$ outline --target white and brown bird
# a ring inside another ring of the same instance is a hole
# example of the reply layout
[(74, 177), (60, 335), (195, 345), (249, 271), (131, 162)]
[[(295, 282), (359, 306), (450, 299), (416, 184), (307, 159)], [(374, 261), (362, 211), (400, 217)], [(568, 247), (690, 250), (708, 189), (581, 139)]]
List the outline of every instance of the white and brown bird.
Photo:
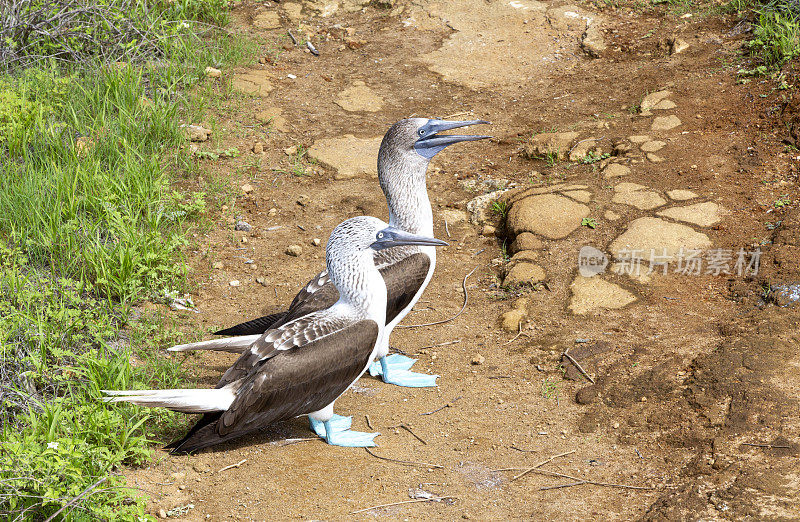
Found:
[[(381, 144), (378, 157), (378, 178), (388, 204), (390, 225), (406, 232), (428, 236), (433, 236), (433, 216), (426, 185), (426, 175), (429, 161), (445, 147), (459, 142), (485, 139), (490, 136), (476, 135), (448, 135), (439, 133), (461, 127), (490, 123), (482, 120), (453, 121), (419, 118), (409, 118), (395, 123), (386, 133)], [(409, 312), (421, 296), (432, 277), (436, 262), (435, 247), (417, 245), (375, 252), (374, 262), (384, 279), (388, 292), (386, 315), (386, 333), (375, 355), (378, 361), (370, 367), (370, 373), (396, 385), (414, 387), (435, 386), (437, 376), (417, 373), (409, 371), (415, 360), (398, 354), (389, 356), (389, 335), (394, 328)], [(217, 350), (239, 353), (244, 350), (267, 329), (276, 327), (318, 310), (331, 306), (338, 298), (337, 288), (331, 283), (328, 271), (323, 271), (303, 287), (285, 311), (251, 320), (214, 333), (231, 337), (175, 346), (170, 351)]]
[(347, 220), (334, 229), (326, 248), (327, 277), (336, 290), (337, 299), (329, 306), (267, 330), (250, 344), (232, 367), (227, 370), (215, 389), (189, 389), (106, 391), (106, 402), (127, 402), (150, 407), (162, 407), (181, 412), (205, 414), (186, 436), (170, 445), (174, 452), (185, 453), (233, 439), (276, 422), (307, 414), (314, 430), (330, 444), (344, 446), (372, 446), (376, 434), (350, 431), (350, 419), (333, 415), (334, 403), (365, 371), (385, 342), (386, 330), (387, 287), (374, 261), (375, 253), (412, 246), (433, 248), (447, 243), (433, 238), (409, 233), (388, 225), (377, 218), (361, 216)]

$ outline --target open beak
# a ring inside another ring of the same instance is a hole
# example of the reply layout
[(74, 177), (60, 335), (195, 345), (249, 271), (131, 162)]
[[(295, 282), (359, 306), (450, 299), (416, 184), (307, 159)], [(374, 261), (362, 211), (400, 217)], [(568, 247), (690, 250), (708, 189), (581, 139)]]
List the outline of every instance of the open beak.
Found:
[(393, 247), (414, 245), (423, 246), (448, 246), (447, 242), (430, 237), (412, 234), (397, 228), (390, 226), (380, 231), (376, 236), (376, 241), (369, 246), (375, 250), (380, 250)]
[(490, 122), (483, 120), (451, 121), (444, 120), (431, 120), (424, 127), (426, 134), (418, 139), (414, 145), (415, 150), (421, 155), (429, 159), (448, 146), (457, 143), (465, 141), (473, 141), (491, 138), (491, 136), (481, 135), (438, 135), (438, 133), (448, 130), (463, 127), (480, 124), (490, 124)]

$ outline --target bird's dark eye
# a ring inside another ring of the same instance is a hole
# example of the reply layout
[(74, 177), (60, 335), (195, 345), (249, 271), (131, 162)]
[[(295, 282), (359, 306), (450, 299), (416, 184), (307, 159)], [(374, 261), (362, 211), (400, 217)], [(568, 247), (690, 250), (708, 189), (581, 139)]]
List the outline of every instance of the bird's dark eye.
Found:
[(418, 133), (420, 136), (424, 136), (426, 131), (423, 129), (419, 129)]

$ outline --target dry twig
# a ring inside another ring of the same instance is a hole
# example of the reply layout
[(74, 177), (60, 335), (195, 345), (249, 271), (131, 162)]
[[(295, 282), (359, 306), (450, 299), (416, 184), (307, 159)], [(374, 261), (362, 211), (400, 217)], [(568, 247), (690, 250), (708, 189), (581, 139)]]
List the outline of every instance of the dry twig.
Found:
[(567, 357), (572, 364), (578, 369), (580, 373), (586, 377), (593, 385), (595, 382), (593, 379), (582, 367), (572, 356), (568, 354), (569, 346), (561, 355)]
[(68, 502), (52, 515), (45, 520), (45, 522), (50, 522), (54, 519), (67, 508), (73, 505), (91, 492), (101, 484), (106, 481), (109, 477), (103, 477), (93, 484), (85, 489), (85, 490)]
[(402, 460), (390, 458), (378, 455), (374, 453), (368, 448), (365, 447), (366, 452), (372, 456), (379, 459), (400, 464), (412, 466), (422, 466), (430, 468), (443, 469), (445, 466), (430, 463), (409, 461)]
[(512, 482), (524, 476), (529, 473), (534, 471), (538, 468), (553, 461), (554, 459), (575, 453), (576, 450), (570, 450), (572, 451), (565, 452), (551, 457), (545, 460), (526, 470), (522, 473), (512, 478), (511, 481)]
[(454, 403), (462, 398), (462, 396), (459, 396), (455, 398), (450, 402), (434, 410), (428, 412), (422, 413), (418, 414), (424, 416), (433, 414), (438, 412), (446, 408), (451, 406)]
[(469, 276), (479, 267), (477, 266), (465, 276), (462, 282), (462, 287), (464, 294), (464, 299), (462, 307), (460, 311), (453, 316), (447, 319), (428, 323), (408, 325), (402, 325), (402, 324), (395, 326), (398, 328), (413, 328), (418, 327), (431, 326), (446, 323), (452, 321), (461, 315), (464, 311), (467, 305), (468, 301), (468, 293), (466, 285), (466, 282)]
[(351, 512), (350, 515), (360, 513), (371, 510), (380, 508), (412, 503), (427, 502), (439, 502), (445, 500), (451, 499), (455, 500), (455, 497), (447, 496), (441, 497), (424, 498), (402, 501), (391, 503), (374, 506), (366, 508)]
[(791, 446), (787, 445), (776, 445), (770, 444), (748, 443), (742, 443), (742, 445), (765, 448), (789, 449), (791, 449)]
[(216, 473), (220, 473), (223, 471), (233, 468), (237, 468), (247, 461), (247, 459), (242, 459), (242, 460), (235, 464), (230, 465), (222, 468)]

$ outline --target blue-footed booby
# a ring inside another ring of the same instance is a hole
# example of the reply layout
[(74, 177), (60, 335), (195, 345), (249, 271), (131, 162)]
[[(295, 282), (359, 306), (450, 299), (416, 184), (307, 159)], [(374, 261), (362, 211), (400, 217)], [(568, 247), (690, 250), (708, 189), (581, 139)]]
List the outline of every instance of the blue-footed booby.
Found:
[(223, 376), (215, 389), (192, 389), (105, 391), (107, 402), (127, 402), (150, 407), (162, 407), (181, 412), (205, 414), (185, 436), (170, 445), (174, 453), (191, 452), (241, 436), (275, 422), (307, 414), (315, 432), (330, 444), (344, 446), (373, 446), (376, 433), (361, 433), (350, 430), (350, 418), (333, 415), (333, 404), (365, 371), (385, 342), (387, 287), (374, 261), (375, 253), (412, 246), (431, 248), (448, 243), (433, 238), (409, 233), (389, 225), (374, 217), (360, 216), (346, 221), (335, 228), (326, 247), (327, 278), (335, 288), (338, 297), (332, 305), (268, 330), (258, 337)]
[[(480, 140), (490, 137), (481, 135), (440, 135), (442, 131), (490, 122), (481, 120), (453, 121), (419, 118), (411, 118), (398, 121), (387, 131), (380, 146), (377, 165), (379, 182), (387, 200), (390, 225), (414, 234), (433, 236), (433, 216), (426, 186), (426, 172), (430, 160), (447, 146), (464, 141)], [(434, 272), (436, 260), (435, 248), (428, 246), (412, 246), (376, 252), (374, 260), (388, 287), (386, 318), (387, 335), (382, 341), (383, 345), (377, 352), (378, 361), (370, 367), (370, 373), (396, 385), (414, 387), (435, 386), (437, 376), (421, 374), (409, 371), (415, 360), (398, 354), (389, 356), (389, 335), (395, 326), (406, 316), (422, 295)], [(286, 311), (262, 317), (216, 332), (219, 335), (240, 336), (175, 346), (170, 351), (205, 350), (218, 350), (238, 353), (245, 349), (263, 332), (314, 311), (328, 307), (337, 300), (337, 291), (331, 283), (327, 272), (323, 271), (302, 288)]]

